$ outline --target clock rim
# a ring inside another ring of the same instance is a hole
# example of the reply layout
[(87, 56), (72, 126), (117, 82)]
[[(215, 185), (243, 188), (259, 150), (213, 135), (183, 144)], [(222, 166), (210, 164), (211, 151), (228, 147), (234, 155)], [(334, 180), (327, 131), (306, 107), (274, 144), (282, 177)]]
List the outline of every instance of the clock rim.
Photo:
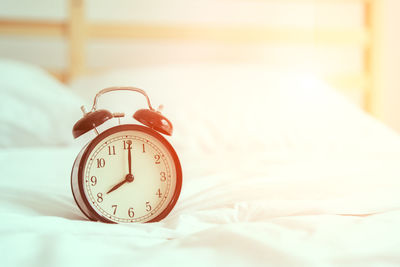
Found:
[[(175, 150), (169, 142), (160, 134), (151, 128), (135, 124), (126, 124), (113, 127), (106, 130), (101, 133), (88, 143), (81, 157), (77, 173), (79, 192), (81, 196), (80, 198), (90, 214), (86, 214), (80, 206), (75, 195), (74, 190), (72, 190), (74, 198), (82, 212), (90, 219), (94, 218), (96, 220), (108, 223), (118, 224), (119, 223), (108, 219), (97, 212), (90, 204), (86, 196), (83, 186), (83, 180), (84, 166), (85, 166), (90, 154), (96, 146), (96, 145), (109, 136), (115, 133), (128, 130), (140, 131), (152, 136), (161, 142), (172, 156), (175, 167), (176, 175), (176, 182), (174, 194), (168, 204), (159, 215), (148, 221), (143, 221), (142, 223), (158, 222), (166, 217), (173, 209), (180, 195), (182, 184), (182, 171), (180, 161)], [(72, 178), (71, 180), (71, 187), (72, 185)]]

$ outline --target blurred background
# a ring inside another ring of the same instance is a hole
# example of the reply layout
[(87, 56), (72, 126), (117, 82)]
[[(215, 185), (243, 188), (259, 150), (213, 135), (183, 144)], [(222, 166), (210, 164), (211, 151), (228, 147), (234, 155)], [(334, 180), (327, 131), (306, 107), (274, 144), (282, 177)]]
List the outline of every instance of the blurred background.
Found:
[[(338, 1), (320, 0), (287, 1), (257, 0), (210, 0), (194, 1), (172, 0), (168, 1), (156, 0), (140, 1), (118, 0), (113, 1), (101, 0), (72, 1), (62, 0), (21, 0), (17, 1), (0, 0), (0, 57), (28, 62), (47, 69), (65, 83), (72, 84), (79, 76), (119, 69), (163, 67), (174, 65), (256, 65), (267, 70), (287, 71), (310, 74), (326, 81), (343, 93), (355, 104), (365, 109), (390, 127), (400, 132), (400, 52), (399, 18), (400, 2), (395, 0), (342, 0)], [(28, 30), (30, 24), (41, 23), (50, 28), (54, 25), (64, 27), (68, 35), (52, 34), (51, 30)], [(77, 29), (76, 43), (71, 43), (69, 26)], [(87, 30), (87, 25), (98, 25), (89, 28), (90, 38), (85, 35), (79, 36), (79, 28)], [(73, 12), (80, 19), (71, 22), (71, 16)], [(125, 25), (114, 29), (112, 25)], [(375, 98), (372, 104), (371, 95)]]

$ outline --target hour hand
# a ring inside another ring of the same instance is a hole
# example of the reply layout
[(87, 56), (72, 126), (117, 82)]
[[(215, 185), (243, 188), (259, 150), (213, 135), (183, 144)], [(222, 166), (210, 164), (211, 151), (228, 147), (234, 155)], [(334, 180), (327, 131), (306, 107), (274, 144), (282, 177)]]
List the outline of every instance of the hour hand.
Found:
[(132, 182), (134, 179), (133, 175), (130, 174), (126, 175), (125, 179), (114, 186), (105, 194), (108, 194), (114, 191), (124, 184), (128, 182)]
[(112, 187), (107, 193), (108, 194), (112, 192), (117, 189), (125, 183), (128, 181), (125, 179), (124, 180)]

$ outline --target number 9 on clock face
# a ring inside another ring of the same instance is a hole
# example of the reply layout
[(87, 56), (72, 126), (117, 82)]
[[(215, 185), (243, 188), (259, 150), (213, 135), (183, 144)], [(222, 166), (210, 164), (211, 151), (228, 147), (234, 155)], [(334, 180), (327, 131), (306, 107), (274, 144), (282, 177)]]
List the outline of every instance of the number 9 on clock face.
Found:
[(123, 223), (146, 222), (158, 221), (167, 216), (175, 204), (179, 196), (182, 182), (182, 173), (180, 163), (175, 151), (165, 138), (148, 128), (138, 125), (121, 125), (110, 129), (100, 134), (82, 150), (74, 164), (72, 176), (78, 179), (72, 179), (72, 190), (76, 201), (81, 210), (91, 219), (106, 222)]

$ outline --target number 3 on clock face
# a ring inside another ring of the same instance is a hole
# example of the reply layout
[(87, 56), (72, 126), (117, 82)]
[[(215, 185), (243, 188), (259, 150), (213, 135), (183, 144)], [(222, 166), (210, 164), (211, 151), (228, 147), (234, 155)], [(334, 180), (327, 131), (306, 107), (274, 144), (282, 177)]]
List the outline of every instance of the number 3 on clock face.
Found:
[(165, 138), (148, 128), (138, 125), (122, 125), (110, 129), (97, 136), (81, 153), (74, 165), (73, 174), (77, 175), (77, 185), (72, 181), (72, 187), (75, 199), (81, 209), (89, 218), (106, 222), (125, 223), (158, 221), (164, 218), (171, 210), (175, 204), (180, 194), (182, 179), (181, 167), (175, 151)]

